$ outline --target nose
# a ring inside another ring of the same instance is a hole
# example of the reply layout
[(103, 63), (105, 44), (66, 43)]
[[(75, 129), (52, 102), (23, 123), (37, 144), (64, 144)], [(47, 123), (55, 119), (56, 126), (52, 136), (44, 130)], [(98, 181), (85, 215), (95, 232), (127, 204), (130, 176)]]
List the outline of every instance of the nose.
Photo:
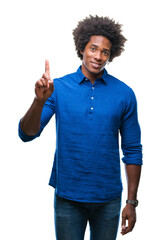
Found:
[(100, 51), (96, 51), (94, 57), (97, 61), (101, 61), (102, 57), (101, 56), (101, 52)]

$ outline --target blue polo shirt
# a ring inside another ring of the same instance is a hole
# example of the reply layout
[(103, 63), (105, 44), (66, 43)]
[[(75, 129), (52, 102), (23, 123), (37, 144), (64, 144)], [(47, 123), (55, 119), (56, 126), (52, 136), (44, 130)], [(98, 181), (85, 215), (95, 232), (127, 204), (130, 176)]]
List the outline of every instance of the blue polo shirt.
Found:
[(56, 189), (56, 194), (60, 197), (79, 202), (106, 202), (117, 198), (121, 195), (122, 189), (122, 185), (120, 167), (119, 140), (119, 133), (121, 137), (121, 146), (123, 153), (123, 162), (126, 164), (142, 165), (142, 150), (140, 128), (138, 123), (136, 98), (132, 89), (123, 82), (108, 74), (105, 69), (101, 78), (96, 79), (93, 85), (83, 74), (80, 67), (76, 72), (54, 80), (54, 92), (44, 105), (41, 117), (41, 128), (38, 134), (34, 136), (28, 136), (23, 133), (19, 126), (19, 136), (24, 141), (30, 141), (39, 136), (46, 125), (55, 113), (56, 123), (56, 146), (53, 166), (50, 179), (49, 184)]

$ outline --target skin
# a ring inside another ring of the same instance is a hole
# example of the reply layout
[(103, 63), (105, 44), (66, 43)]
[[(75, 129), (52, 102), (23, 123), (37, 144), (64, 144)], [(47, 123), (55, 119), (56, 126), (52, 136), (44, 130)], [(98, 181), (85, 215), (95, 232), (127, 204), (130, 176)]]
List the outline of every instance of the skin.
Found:
[[(137, 198), (137, 193), (140, 179), (141, 173), (141, 166), (139, 165), (125, 165), (125, 169), (127, 178), (128, 192), (127, 199), (130, 200), (136, 200)], [(122, 227), (121, 234), (124, 235), (132, 231), (135, 225), (136, 221), (136, 210), (134, 206), (130, 204), (126, 204), (126, 205), (122, 212), (122, 221), (121, 225)]]
[(97, 36), (93, 35), (95, 36), (91, 36), (90, 40), (87, 44), (83, 52), (80, 53), (83, 55), (82, 68), (82, 72), (92, 83), (92, 85), (95, 81), (97, 77), (98, 78), (102, 76), (104, 68), (107, 63), (110, 56), (110, 52), (112, 44), (111, 43), (106, 37), (101, 36)]
[[(83, 52), (80, 53), (83, 55), (82, 67), (82, 71), (85, 76), (86, 77), (90, 80), (93, 85), (95, 81), (95, 80), (100, 77), (102, 76), (104, 68), (107, 63), (110, 56), (110, 52), (112, 45), (110, 41), (105, 37), (101, 36), (97, 36), (93, 35), (90, 39)], [(130, 200), (136, 200), (137, 198), (137, 192), (140, 179), (141, 170), (141, 166), (133, 165), (125, 165), (125, 169), (127, 178), (128, 186), (128, 194), (127, 199)], [(127, 204), (123, 210), (122, 213), (122, 221), (121, 225), (122, 227), (121, 234), (124, 235), (132, 231), (135, 225), (136, 221), (136, 211), (134, 206), (130, 204)]]
[[(21, 121), (21, 128), (24, 133), (29, 136), (36, 135), (40, 129), (41, 115), (44, 103), (50, 97), (54, 90), (54, 85), (51, 79), (50, 74), (49, 63), (47, 59), (45, 62), (45, 71), (40, 79), (36, 82), (35, 87), (35, 92), (36, 96), (31, 106), (27, 112), (24, 116)], [(83, 56), (82, 65), (82, 71), (85, 76), (90, 80), (93, 85), (96, 79), (102, 76), (104, 68), (107, 63), (110, 56), (110, 52), (112, 44), (108, 39), (102, 36), (92, 36), (90, 39), (83, 52), (81, 52)], [(137, 192), (140, 179), (141, 171), (141, 166), (133, 165), (125, 165), (125, 169), (127, 177), (128, 189), (128, 193), (127, 200), (137, 200)], [(121, 234), (124, 235), (132, 231), (135, 225), (136, 221), (136, 213), (134, 205), (127, 204), (122, 212), (122, 224), (121, 222), (122, 227)]]
[(43, 73), (42, 77), (36, 82), (35, 87), (35, 92), (36, 96), (31, 106), (27, 112), (21, 120), (21, 128), (22, 130), (25, 134), (30, 136), (35, 135), (37, 134), (40, 128), (41, 118), (42, 109), (45, 102), (51, 95), (54, 90), (54, 86), (53, 81), (52, 82), (50, 75), (49, 62), (47, 59), (45, 62), (45, 73)]
[(37, 81), (35, 85), (35, 90), (36, 96), (38, 100), (46, 101), (51, 95), (54, 90), (53, 80), (52, 82), (50, 75), (49, 61), (47, 59), (45, 62), (45, 73), (43, 73), (42, 78)]

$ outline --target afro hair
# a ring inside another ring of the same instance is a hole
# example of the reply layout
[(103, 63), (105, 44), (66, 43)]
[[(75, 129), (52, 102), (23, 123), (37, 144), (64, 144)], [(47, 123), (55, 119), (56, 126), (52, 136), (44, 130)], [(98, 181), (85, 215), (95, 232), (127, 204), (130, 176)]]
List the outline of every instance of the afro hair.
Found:
[(94, 16), (90, 16), (86, 18), (79, 22), (78, 23), (77, 27), (73, 30), (74, 41), (78, 57), (82, 60), (83, 58), (82, 54), (80, 53), (84, 51), (85, 47), (90, 40), (90, 37), (94, 35), (103, 36), (107, 38), (111, 43), (112, 45), (111, 49), (109, 62), (113, 62), (111, 61), (116, 57), (121, 55), (121, 54), (124, 50), (124, 45), (127, 39), (122, 35), (122, 28), (121, 30), (122, 25), (107, 17), (102, 17)]

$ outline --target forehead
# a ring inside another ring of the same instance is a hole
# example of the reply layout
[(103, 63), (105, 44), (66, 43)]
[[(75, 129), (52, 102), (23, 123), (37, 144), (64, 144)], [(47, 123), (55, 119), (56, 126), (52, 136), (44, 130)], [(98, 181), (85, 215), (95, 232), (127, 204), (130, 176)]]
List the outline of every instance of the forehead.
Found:
[(100, 47), (110, 49), (112, 45), (110, 41), (106, 38), (107, 37), (94, 35), (90, 37), (90, 42), (89, 40), (88, 45), (92, 45), (92, 44), (97, 46)]

